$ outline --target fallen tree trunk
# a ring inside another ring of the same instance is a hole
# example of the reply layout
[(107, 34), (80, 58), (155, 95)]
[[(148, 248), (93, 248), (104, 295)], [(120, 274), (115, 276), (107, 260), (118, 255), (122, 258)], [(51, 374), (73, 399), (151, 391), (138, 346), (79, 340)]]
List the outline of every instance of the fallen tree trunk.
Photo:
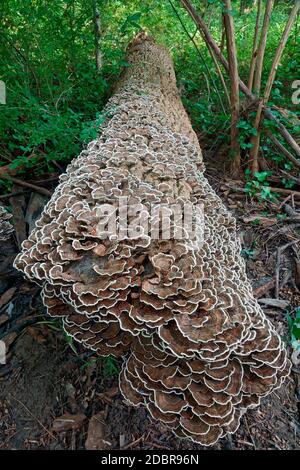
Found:
[[(280, 338), (254, 298), (240, 253), (241, 247), (235, 232), (235, 221), (204, 177), (201, 150), (177, 91), (173, 66), (168, 50), (140, 34), (130, 46), (127, 59), (131, 65), (117, 84), (114, 95), (106, 107), (107, 120), (98, 139), (90, 143), (86, 151), (71, 163), (28, 240), (23, 243), (23, 252), (16, 258), (15, 266), (25, 272), (26, 276), (42, 286), (42, 295), (49, 314), (63, 319), (65, 330), (79, 342), (101, 355), (125, 356), (119, 387), (125, 398), (132, 404), (146, 406), (152, 416), (168, 425), (176, 435), (207, 445), (236, 430), (245, 409), (258, 405), (261, 397), (280, 386), (290, 367)], [(169, 219), (161, 215), (161, 209), (169, 215), (174, 205), (181, 210)], [(183, 213), (192, 222), (195, 230), (181, 223)], [(144, 222), (148, 219), (151, 229)]]

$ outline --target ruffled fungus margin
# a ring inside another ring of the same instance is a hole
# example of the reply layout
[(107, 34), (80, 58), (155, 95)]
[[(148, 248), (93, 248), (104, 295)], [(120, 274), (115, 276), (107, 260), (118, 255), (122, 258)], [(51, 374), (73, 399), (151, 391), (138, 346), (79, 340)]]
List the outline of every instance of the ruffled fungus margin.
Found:
[(12, 218), (12, 214), (10, 214), (0, 203), (0, 241), (5, 241), (9, 239), (14, 230), (13, 226), (12, 225), (9, 220)]

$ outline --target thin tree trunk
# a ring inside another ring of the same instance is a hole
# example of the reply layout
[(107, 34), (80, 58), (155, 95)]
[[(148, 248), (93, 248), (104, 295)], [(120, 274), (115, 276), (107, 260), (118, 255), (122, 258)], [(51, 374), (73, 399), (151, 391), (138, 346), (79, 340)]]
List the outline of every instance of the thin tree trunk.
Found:
[(248, 86), (249, 90), (252, 91), (253, 83), (254, 76), (257, 58), (257, 51), (259, 39), (259, 32), (260, 24), (262, 9), (262, 0), (258, 0), (257, 11), (255, 30), (253, 43), (253, 47), (252, 56), (249, 75)]
[(237, 52), (235, 38), (235, 33), (233, 17), (231, 13), (232, 9), (231, 0), (223, 0), (225, 10), (223, 13), (227, 47), (228, 60), (229, 64), (230, 86), (231, 110), (231, 151), (233, 159), (233, 169), (236, 173), (240, 168), (240, 154), (239, 131), (237, 126), (239, 119), (239, 78), (238, 69)]
[[(224, 113), (226, 112), (219, 90), (213, 78), (209, 68), (194, 38), (190, 34), (180, 16), (172, 1), (169, 0), (170, 5), (175, 14), (179, 21), (183, 29), (193, 44), (201, 60), (202, 61), (215, 90), (215, 91), (218, 96), (221, 107)], [(216, 63), (217, 72), (218, 72), (223, 85), (226, 96), (228, 97), (228, 92), (224, 78), (220, 69)], [(208, 49), (210, 54), (214, 60), (216, 60), (213, 56), (213, 54), (210, 49)], [(209, 93), (209, 82), (207, 77), (206, 78), (208, 91)], [(194, 37), (197, 32), (198, 28), (197, 27)]]
[(226, 95), (229, 106), (231, 104), (229, 92), (221, 69), (219, 65), (216, 57), (213, 50), (209, 46), (208, 48), (209, 52), (214, 63), (216, 68), (217, 74), (218, 74), (220, 79), (223, 86), (224, 91)]
[[(223, 55), (220, 49), (212, 37), (206, 24), (201, 17), (197, 12), (189, 0), (180, 0), (182, 5), (188, 12), (203, 34), (206, 44), (210, 46), (221, 63), (225, 69), (225, 70), (229, 71), (229, 65), (227, 59)], [(278, 131), (295, 152), (300, 158), (300, 147), (292, 136), (281, 122), (277, 118), (272, 112), (269, 108), (264, 108), (263, 112), (266, 118), (272, 121), (277, 124)], [(243, 81), (239, 77), (239, 86), (241, 90), (250, 101), (250, 102), (255, 103), (257, 100), (256, 96), (250, 91)]]
[(252, 166), (253, 172), (258, 171), (259, 167), (258, 160), (258, 156), (260, 140), (260, 128), (262, 113), (263, 109), (265, 105), (269, 100), (272, 88), (275, 78), (277, 70), (279, 64), (287, 41), (292, 27), (296, 18), (298, 12), (300, 8), (300, 0), (296, 0), (293, 8), (291, 12), (285, 28), (276, 51), (275, 55), (266, 85), (263, 99), (260, 101), (256, 115), (255, 120), (254, 126), (257, 131), (257, 135), (253, 136), (251, 142), (253, 146), (250, 151), (250, 157), (252, 161)]
[(221, 26), (222, 32), (220, 44), (220, 50), (223, 52), (224, 47), (225, 43), (225, 38), (226, 36), (224, 24), (224, 18), (222, 14), (221, 21)]
[(261, 82), (263, 66), (264, 59), (267, 40), (268, 32), (270, 21), (270, 19), (274, 3), (274, 0), (267, 0), (263, 24), (261, 33), (260, 42), (258, 48), (256, 63), (256, 67), (255, 71), (253, 89), (254, 87), (254, 93), (259, 97), (261, 86)]
[(102, 54), (100, 45), (101, 35), (101, 24), (99, 8), (97, 0), (93, 0), (93, 11), (94, 33), (95, 56), (96, 68), (97, 72), (101, 72), (100, 71), (102, 67)]

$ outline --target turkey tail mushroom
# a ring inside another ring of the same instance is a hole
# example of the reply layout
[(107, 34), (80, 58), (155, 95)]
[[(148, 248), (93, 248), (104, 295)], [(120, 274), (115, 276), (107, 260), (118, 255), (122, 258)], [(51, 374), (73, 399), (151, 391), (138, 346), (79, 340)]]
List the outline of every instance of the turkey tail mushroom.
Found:
[[(68, 167), (53, 195), (15, 262), (15, 267), (23, 271), (27, 277), (41, 285), (43, 299), (50, 315), (62, 318), (66, 331), (85, 346), (101, 355), (124, 356), (124, 365), (120, 377), (120, 389), (125, 398), (134, 406), (145, 405), (152, 417), (168, 425), (177, 436), (208, 446), (227, 434), (236, 432), (245, 409), (259, 405), (260, 399), (281, 385), (290, 367), (282, 341), (254, 298), (241, 255), (241, 247), (235, 232), (235, 222), (206, 180), (200, 147), (178, 94), (172, 61), (167, 50), (144, 35), (139, 35), (128, 48), (128, 60), (132, 66), (127, 67), (105, 109), (106, 120), (101, 129), (101, 133)], [(159, 213), (150, 211), (154, 207), (186, 206), (201, 206), (203, 218), (198, 218), (192, 209), (191, 215), (199, 230), (199, 235), (191, 239), (184, 230), (180, 237), (175, 237), (175, 223), (169, 227), (171, 235), (168, 239), (145, 232), (135, 232), (133, 225), (138, 213), (129, 211), (126, 230), (119, 210), (120, 201), (139, 209), (140, 218), (146, 212), (151, 214), (150, 222), (159, 236)], [(116, 223), (123, 235), (115, 237)]]
[(14, 230), (14, 229), (11, 223), (10, 222), (11, 217), (12, 219), (12, 214), (10, 214), (0, 203), (0, 241), (5, 241), (10, 237)]

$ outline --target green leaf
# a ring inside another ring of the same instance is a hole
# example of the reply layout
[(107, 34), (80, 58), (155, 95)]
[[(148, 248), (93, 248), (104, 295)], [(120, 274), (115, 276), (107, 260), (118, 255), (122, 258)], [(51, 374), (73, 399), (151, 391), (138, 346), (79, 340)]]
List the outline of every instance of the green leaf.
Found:
[(263, 172), (255, 172), (254, 175), (257, 179), (260, 182), (264, 182), (269, 174), (269, 172), (265, 171)]

